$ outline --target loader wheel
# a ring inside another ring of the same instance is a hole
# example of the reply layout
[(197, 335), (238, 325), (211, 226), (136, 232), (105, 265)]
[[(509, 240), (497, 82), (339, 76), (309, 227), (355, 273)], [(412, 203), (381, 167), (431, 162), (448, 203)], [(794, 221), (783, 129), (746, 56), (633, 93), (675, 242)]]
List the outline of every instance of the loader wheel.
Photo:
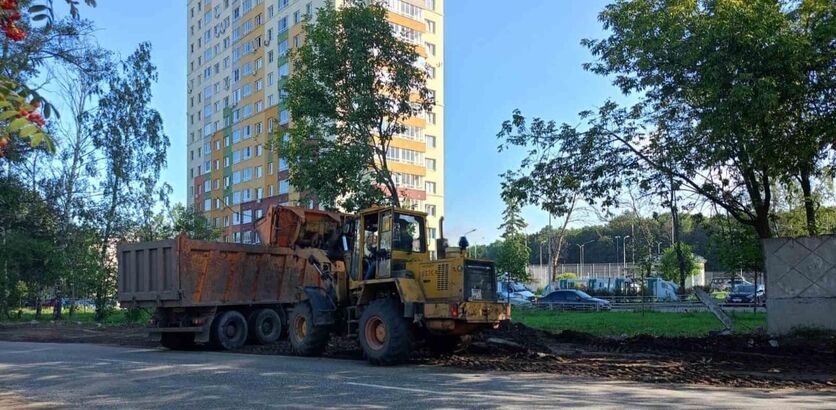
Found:
[(328, 326), (318, 326), (314, 325), (312, 310), (308, 303), (299, 303), (294, 306), (291, 312), (288, 323), (289, 325), (289, 338), (292, 346), (295, 353), (302, 356), (317, 356), (322, 354), (326, 347), (330, 336), (330, 332)]
[(276, 342), (280, 337), (283, 332), (284, 324), (279, 314), (273, 309), (266, 308), (256, 310), (251, 313), (248, 323), (250, 336), (249, 340), (254, 343), (261, 344), (270, 344)]
[(185, 350), (195, 346), (194, 345), (195, 333), (162, 333), (161, 336), (160, 342), (162, 346), (171, 350)]
[(236, 311), (227, 311), (216, 317), (212, 324), (210, 338), (211, 343), (214, 347), (229, 350), (239, 349), (245, 345), (248, 334), (248, 330), (247, 323), (243, 315)]
[(368, 360), (373, 364), (380, 365), (392, 365), (405, 362), (409, 357), (413, 348), (413, 332), (411, 324), (403, 317), (401, 307), (397, 301), (386, 299), (380, 299), (372, 302), (365, 308), (361, 316), (359, 326), (359, 335), (360, 343)]

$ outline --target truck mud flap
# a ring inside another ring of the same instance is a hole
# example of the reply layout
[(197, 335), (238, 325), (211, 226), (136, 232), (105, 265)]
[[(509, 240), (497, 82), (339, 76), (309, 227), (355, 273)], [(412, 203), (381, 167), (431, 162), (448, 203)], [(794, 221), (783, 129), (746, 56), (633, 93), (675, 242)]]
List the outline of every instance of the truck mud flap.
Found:
[(326, 293), (322, 288), (314, 287), (305, 287), (304, 290), (308, 298), (308, 302), (310, 303), (314, 321), (314, 325), (319, 326), (333, 325), (335, 322), (334, 317), (334, 313), (336, 309), (334, 302), (330, 299)]

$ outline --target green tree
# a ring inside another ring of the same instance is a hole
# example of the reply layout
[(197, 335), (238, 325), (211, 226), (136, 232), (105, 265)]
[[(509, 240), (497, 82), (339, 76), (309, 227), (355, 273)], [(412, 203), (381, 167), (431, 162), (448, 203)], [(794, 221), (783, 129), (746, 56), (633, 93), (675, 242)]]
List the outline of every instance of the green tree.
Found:
[[(773, 235), (770, 218), (774, 181), (791, 174), (793, 160), (800, 152), (784, 143), (807, 118), (799, 113), (800, 100), (808, 94), (811, 60), (831, 59), (832, 48), (806, 47), (809, 37), (795, 28), (794, 15), (801, 5), (816, 4), (810, 15), (823, 21), (832, 21), (834, 2), (812, 0), (799, 2), (710, 0), (684, 1), (656, 0), (615, 1), (598, 16), (611, 35), (603, 39), (582, 41), (599, 60), (585, 66), (592, 72), (611, 77), (623, 93), (636, 96), (640, 101), (627, 109), (609, 101), (595, 111), (582, 112), (583, 127), (535, 119), (530, 121), (517, 110), (498, 133), (507, 146), (523, 146), (531, 151), (530, 167), (546, 177), (555, 176), (548, 188), (561, 206), (571, 194), (580, 193), (586, 200), (606, 208), (617, 205), (626, 184), (660, 195), (670, 191), (671, 185), (716, 205), (742, 224), (752, 226), (762, 239)], [(527, 192), (533, 182), (524, 175), (508, 174), (505, 181), (512, 191)]]
[(171, 209), (172, 229), (175, 235), (179, 233), (185, 233), (188, 237), (192, 239), (212, 241), (219, 240), (221, 236), (221, 230), (212, 226), (209, 220), (202, 213), (197, 211), (191, 206), (185, 206), (179, 203)]
[(526, 234), (522, 231), (528, 226), (520, 214), (521, 210), (521, 202), (515, 198), (507, 197), (504, 199), (506, 207), (503, 213), (503, 222), (499, 229), (504, 229), (503, 238), (497, 250), (497, 268), (500, 272), (507, 273), (515, 280), (524, 281), (528, 281), (530, 278), (528, 267), (530, 252), (526, 239)]
[[(700, 269), (695, 255), (690, 245), (680, 242), (678, 251), (675, 246), (668, 247), (664, 250), (659, 261), (659, 270), (663, 279), (671, 281), (677, 281), (683, 284), (685, 279), (681, 276), (681, 272), (685, 272), (685, 275), (690, 276), (698, 274)], [(684, 266), (684, 270), (680, 269)]]
[(100, 187), (102, 198), (95, 206), (94, 221), (99, 230), (99, 276), (95, 293), (97, 319), (102, 319), (114, 293), (116, 265), (112, 253), (116, 241), (126, 238), (130, 233), (151, 211), (148, 207), (150, 199), (158, 195), (157, 184), (161, 170), (166, 164), (166, 153), (170, 143), (168, 137), (164, 132), (160, 114), (150, 106), (152, 94), (151, 87), (157, 78), (156, 68), (151, 61), (151, 44), (143, 43), (107, 76), (106, 88), (98, 102), (98, 109), (88, 123), (95, 147), (99, 152), (103, 165)]
[(336, 8), (330, 1), (317, 12), (316, 20), (305, 22), (305, 43), (291, 54), (293, 70), (285, 88), (288, 93), (287, 103), (292, 119), (287, 142), (283, 130), (279, 129), (279, 154), (287, 159), (292, 186), (328, 207), (340, 207), (349, 211), (386, 202), (399, 207), (403, 192), (398, 189), (398, 176), (389, 170), (390, 145), (394, 137), (405, 132), (405, 120), (417, 117), (430, 110), (433, 100), (426, 86), (426, 74), (423, 67), (418, 67), (419, 58), (415, 46), (400, 39), (393, 31), (382, 6), (372, 1), (355, 1), (344, 7)]

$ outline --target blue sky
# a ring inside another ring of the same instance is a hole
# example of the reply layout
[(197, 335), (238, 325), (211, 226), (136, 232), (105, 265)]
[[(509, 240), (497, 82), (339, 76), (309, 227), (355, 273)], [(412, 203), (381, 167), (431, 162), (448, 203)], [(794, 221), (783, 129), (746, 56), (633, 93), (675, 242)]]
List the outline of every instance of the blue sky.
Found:
[[(502, 121), (508, 119), (513, 109), (520, 108), (524, 113), (562, 121), (575, 122), (579, 111), (595, 107), (609, 97), (618, 97), (618, 91), (605, 79), (584, 71), (580, 65), (591, 60), (589, 52), (578, 44), (582, 38), (600, 38), (603, 34), (597, 15), (607, 2), (602, 0), (518, 0), (513, 2), (494, 0), (447, 0), (445, 5), (446, 41), (445, 67), (446, 81), (446, 234), (454, 238), (467, 230), (478, 228), (470, 237), (471, 243), (490, 241), (497, 237), (503, 205), (500, 199), (499, 174), (517, 165), (521, 156), (513, 153), (496, 153), (496, 134)], [(159, 81), (154, 90), (154, 105), (162, 114), (172, 145), (169, 151), (168, 169), (164, 171), (163, 178), (174, 187), (173, 201), (185, 202), (186, 68), (186, 8), (179, 0), (147, 0), (141, 3), (115, 0), (104, 0), (95, 9), (82, 8), (83, 17), (92, 19), (100, 29), (97, 35), (100, 44), (125, 56), (131, 53), (139, 42), (148, 41), (153, 44), (153, 57), (159, 71)], [(530, 206), (524, 213), (532, 232), (547, 224), (547, 214)]]

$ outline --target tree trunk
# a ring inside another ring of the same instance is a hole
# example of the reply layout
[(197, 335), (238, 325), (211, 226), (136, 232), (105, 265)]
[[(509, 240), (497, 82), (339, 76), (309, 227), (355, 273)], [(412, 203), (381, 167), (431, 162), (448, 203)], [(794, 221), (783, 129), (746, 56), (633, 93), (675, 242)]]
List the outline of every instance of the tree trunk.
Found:
[(680, 236), (681, 226), (678, 211), (676, 192), (673, 183), (673, 178), (671, 178), (671, 214), (673, 231), (672, 232), (672, 240), (676, 254), (679, 273), (679, 280), (680, 292), (685, 292), (685, 280), (686, 276), (685, 267), (685, 259), (681, 247)]
[(814, 236), (818, 235), (817, 223), (816, 218), (815, 199), (813, 198), (811, 176), (809, 171), (806, 168), (801, 170), (800, 175), (800, 184), (802, 189), (807, 227), (807, 232), (809, 236)]

